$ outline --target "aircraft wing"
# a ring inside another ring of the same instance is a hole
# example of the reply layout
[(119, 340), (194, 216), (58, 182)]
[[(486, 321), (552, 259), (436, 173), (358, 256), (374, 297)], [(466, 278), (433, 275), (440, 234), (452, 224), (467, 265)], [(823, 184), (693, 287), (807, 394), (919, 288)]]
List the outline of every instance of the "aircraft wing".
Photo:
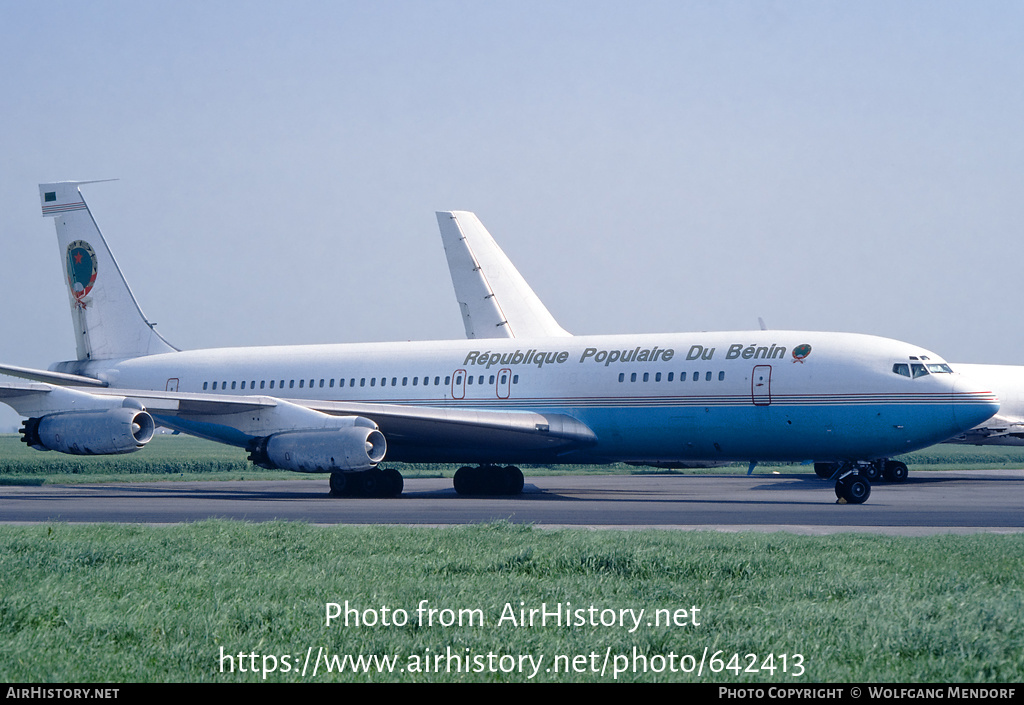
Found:
[(1019, 446), (1024, 445), (1024, 419), (997, 414), (985, 422), (965, 432), (946, 441), (944, 443), (967, 445), (990, 445)]
[(944, 442), (953, 444), (1013, 446), (1024, 446), (1024, 366), (956, 363), (952, 363), (954, 370), (986, 384), (998, 396), (1000, 403), (999, 413), (975, 427)]
[(189, 434), (240, 447), (249, 447), (255, 439), (283, 432), (313, 430), (330, 427), (331, 419), (356, 417), (374, 421), (388, 442), (387, 459), (444, 462), (540, 462), (597, 442), (596, 436), (587, 425), (563, 414), (333, 401), (290, 400), (260, 395), (228, 395), (104, 388), (81, 389), (41, 383), (0, 384), (0, 400), (27, 417), (78, 410), (105, 410), (123, 407), (140, 408), (150, 413), (159, 424)]

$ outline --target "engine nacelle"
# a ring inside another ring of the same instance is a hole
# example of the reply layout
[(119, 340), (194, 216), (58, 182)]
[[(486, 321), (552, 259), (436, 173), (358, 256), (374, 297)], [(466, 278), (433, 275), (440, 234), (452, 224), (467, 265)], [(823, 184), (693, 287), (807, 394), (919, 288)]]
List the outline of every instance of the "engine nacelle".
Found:
[(349, 427), (330, 429), (281, 432), (261, 439), (251, 452), (249, 459), (260, 467), (311, 473), (358, 472), (371, 469), (383, 460), (386, 450), (386, 440), (380, 430), (361, 425), (354, 425)]
[(97, 455), (120, 454), (138, 451), (153, 438), (156, 427), (155, 421), (148, 412), (131, 408), (104, 410), (62, 412), (26, 420), (21, 430), (25, 444), (39, 450), (53, 450), (64, 453), (79, 455)]

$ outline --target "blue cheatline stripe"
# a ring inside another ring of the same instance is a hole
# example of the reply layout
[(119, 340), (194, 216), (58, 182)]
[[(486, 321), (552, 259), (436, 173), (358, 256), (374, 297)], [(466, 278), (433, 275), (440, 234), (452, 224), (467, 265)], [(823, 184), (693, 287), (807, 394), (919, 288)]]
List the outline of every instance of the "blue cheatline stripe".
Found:
[[(750, 394), (733, 395), (669, 397), (590, 397), (530, 398), (430, 399), (394, 398), (329, 400), (338, 402), (398, 404), (416, 406), (481, 407), (518, 408), (530, 409), (539, 407), (596, 408), (638, 408), (714, 406), (719, 407), (742, 407), (754, 405)], [(919, 406), (949, 405), (960, 406), (989, 405), (998, 401), (994, 395), (982, 393), (952, 394), (948, 393), (898, 394), (796, 395), (771, 395), (771, 407), (834, 406), (838, 407), (876, 405)]]

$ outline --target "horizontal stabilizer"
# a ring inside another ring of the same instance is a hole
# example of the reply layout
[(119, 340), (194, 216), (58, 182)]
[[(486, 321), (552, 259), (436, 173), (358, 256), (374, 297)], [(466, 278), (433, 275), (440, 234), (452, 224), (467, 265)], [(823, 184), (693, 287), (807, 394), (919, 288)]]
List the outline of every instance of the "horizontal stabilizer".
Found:
[(61, 386), (84, 386), (107, 387), (107, 382), (94, 378), (71, 374), (7, 365), (0, 365), (0, 374)]

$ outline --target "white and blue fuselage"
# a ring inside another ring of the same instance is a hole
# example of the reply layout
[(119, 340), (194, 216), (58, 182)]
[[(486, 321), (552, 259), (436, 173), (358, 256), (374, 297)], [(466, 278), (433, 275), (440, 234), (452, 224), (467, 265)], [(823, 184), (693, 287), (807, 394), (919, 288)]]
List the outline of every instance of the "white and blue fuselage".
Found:
[[(865, 460), (912, 451), (941, 441), (990, 417), (999, 406), (991, 392), (944, 368), (939, 356), (904, 342), (858, 334), (774, 331), (571, 337), (530, 340), (518, 339), (228, 348), (168, 353), (109, 363), (65, 363), (60, 370), (98, 377), (114, 388), (228, 396), (267, 395), (316, 407), (319, 402), (486, 411), (524, 411), (571, 416), (593, 431), (595, 441), (583, 447), (540, 453), (493, 447), (486, 462), (610, 462), (742, 461)], [(472, 442), (463, 448), (389, 437), (388, 457), (395, 460), (465, 462), (482, 461)], [(206, 430), (194, 419), (184, 428), (177, 419), (154, 413), (163, 424), (243, 446), (252, 438), (245, 433)], [(913, 377), (895, 372), (894, 367), (914, 363), (936, 371)]]

